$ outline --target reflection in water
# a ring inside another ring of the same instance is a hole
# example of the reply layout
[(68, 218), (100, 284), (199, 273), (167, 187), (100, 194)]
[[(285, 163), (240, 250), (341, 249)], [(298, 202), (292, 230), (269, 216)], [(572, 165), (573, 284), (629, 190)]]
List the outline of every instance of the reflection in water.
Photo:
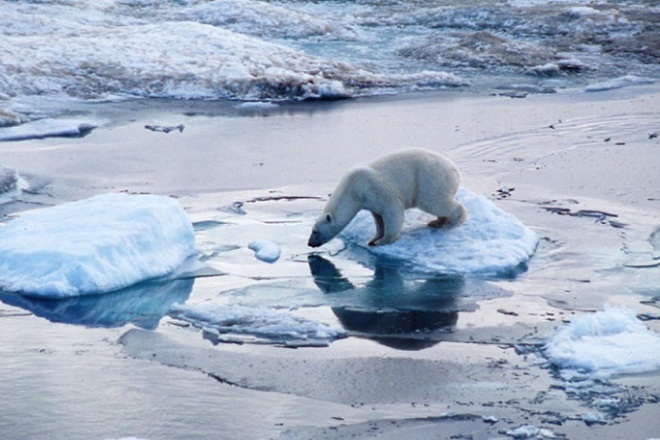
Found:
[(360, 334), (389, 347), (404, 350), (419, 350), (431, 347), (442, 340), (442, 335), (451, 332), (457, 322), (459, 306), (457, 300), (464, 288), (465, 280), (458, 276), (442, 277), (413, 282), (404, 280), (395, 268), (377, 265), (373, 279), (361, 287), (356, 287), (340, 273), (333, 263), (318, 255), (309, 255), (308, 261), (315, 283), (327, 296), (344, 292), (359, 297), (359, 306), (338, 306), (331, 308), (346, 330)]
[(63, 299), (47, 299), (28, 297), (15, 293), (0, 292), (0, 301), (10, 305), (20, 307), (29, 311), (52, 322), (73, 324), (91, 327), (120, 327), (129, 323), (145, 329), (155, 329), (161, 319), (169, 310), (174, 303), (184, 303), (191, 293), (195, 278), (188, 278), (166, 281), (151, 281), (140, 283), (131, 287), (114, 292), (96, 295), (86, 295)]

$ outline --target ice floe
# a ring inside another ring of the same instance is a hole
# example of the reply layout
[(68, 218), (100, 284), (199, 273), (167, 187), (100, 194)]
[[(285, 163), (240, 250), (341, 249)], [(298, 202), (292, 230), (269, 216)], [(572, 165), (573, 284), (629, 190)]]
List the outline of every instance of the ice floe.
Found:
[(281, 254), (280, 246), (276, 243), (268, 240), (260, 240), (256, 241), (253, 241), (248, 244), (248, 248), (255, 252), (255, 257), (260, 260), (267, 262), (272, 263), (278, 260)]
[(390, 245), (371, 247), (366, 244), (375, 233), (375, 226), (371, 215), (365, 211), (360, 213), (339, 236), (348, 244), (347, 254), (350, 258), (365, 259), (364, 252), (356, 252), (356, 249), (368, 250), (368, 255), (400, 262), (403, 269), (417, 273), (473, 275), (488, 277), (512, 276), (526, 269), (526, 263), (534, 253), (538, 242), (538, 236), (518, 220), (515, 216), (498, 208), (484, 196), (477, 195), (462, 187), (458, 192), (457, 198), (468, 210), (468, 219), (461, 226), (447, 230), (441, 230), (427, 227), (427, 222), (433, 218), (418, 210), (407, 210), (403, 231), (400, 239)]
[(563, 376), (569, 378), (576, 375), (594, 378), (604, 378), (624, 374), (648, 372), (660, 369), (660, 336), (643, 325), (630, 310), (608, 306), (604, 311), (579, 317), (566, 326), (560, 328), (549, 339), (544, 348), (544, 355), (555, 367), (559, 368)]
[(289, 346), (322, 346), (327, 345), (334, 340), (345, 337), (346, 333), (342, 330), (331, 327), (325, 324), (305, 319), (291, 314), (285, 311), (262, 307), (246, 307), (238, 305), (222, 305), (210, 302), (193, 305), (183, 304), (175, 304), (170, 311), (170, 316), (202, 329), (207, 333), (207, 338), (225, 342), (243, 342), (270, 343)]
[(88, 134), (99, 125), (99, 121), (93, 121), (67, 118), (61, 119), (52, 119), (48, 118), (33, 121), (21, 125), (17, 125), (0, 129), (0, 141), (17, 141), (31, 139), (41, 139), (49, 137), (82, 137)]
[(28, 213), (0, 228), (0, 290), (18, 292), (31, 296), (59, 298), (114, 291), (146, 280), (169, 275), (196, 254), (193, 228), (186, 214), (176, 200), (165, 196), (147, 195), (106, 194), (79, 201)]
[(651, 78), (644, 77), (633, 75), (627, 75), (621, 77), (597, 83), (589, 85), (584, 90), (588, 92), (596, 92), (612, 90), (631, 86), (652, 84), (656, 81)]

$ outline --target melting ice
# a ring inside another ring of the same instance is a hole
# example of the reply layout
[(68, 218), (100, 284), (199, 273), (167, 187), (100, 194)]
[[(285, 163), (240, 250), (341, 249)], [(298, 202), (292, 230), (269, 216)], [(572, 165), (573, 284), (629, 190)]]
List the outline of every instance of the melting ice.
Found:
[(32, 296), (59, 298), (113, 291), (133, 285), (142, 281), (170, 274), (196, 253), (193, 227), (178, 202), (168, 197), (149, 195), (106, 194), (79, 201), (28, 213), (0, 228), (0, 290), (23, 293)]

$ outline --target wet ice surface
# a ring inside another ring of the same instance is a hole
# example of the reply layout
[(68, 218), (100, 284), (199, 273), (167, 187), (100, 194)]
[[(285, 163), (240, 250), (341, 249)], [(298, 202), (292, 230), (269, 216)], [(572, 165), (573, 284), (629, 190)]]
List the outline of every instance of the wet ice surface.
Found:
[[(196, 243), (204, 263), (220, 275), (187, 279), (163, 285), (145, 283), (108, 295), (62, 300), (36, 300), (5, 293), (0, 308), (0, 338), (6, 357), (0, 368), (11, 381), (0, 381), (0, 393), (5, 397), (1, 421), (12, 428), (10, 439), (46, 437), (54, 431), (66, 439), (113, 438), (208, 438), (209, 431), (222, 438), (334, 438), (377, 434), (384, 438), (432, 438), (441, 434), (482, 438), (549, 435), (571, 438), (651, 438), (649, 422), (657, 411), (658, 372), (588, 376), (554, 361), (542, 348), (558, 334), (584, 335), (577, 342), (593, 349), (606, 341), (572, 329), (570, 322), (601, 316), (606, 303), (622, 304), (646, 321), (627, 315), (623, 336), (650, 335), (655, 342), (658, 331), (658, 251), (657, 192), (642, 183), (657, 159), (638, 160), (635, 153), (658, 146), (647, 134), (657, 129), (656, 118), (641, 111), (632, 116), (588, 117), (570, 121), (549, 121), (548, 126), (459, 146), (451, 152), (465, 176), (488, 175), (490, 186), (477, 191), (539, 235), (540, 243), (526, 270), (513, 278), (458, 276), (413, 276), (392, 260), (348, 258), (344, 244), (337, 240), (313, 254), (305, 245), (312, 220), (321, 209), (330, 186), (183, 196), (177, 198), (193, 222)], [(205, 305), (214, 312), (247, 310), (263, 318), (268, 313), (295, 326), (312, 323), (342, 330), (347, 335), (323, 348), (285, 349), (288, 339), (280, 334), (257, 338), (238, 332), (255, 325), (243, 315), (230, 317), (234, 322), (208, 325), (176, 316), (176, 303), (192, 308)], [(605, 180), (594, 170), (610, 163), (607, 158), (627, 158), (627, 167), (638, 167), (628, 180), (616, 179), (618, 169), (610, 167), (613, 180)], [(280, 250), (280, 258), (271, 263), (257, 259), (249, 243), (272, 240)], [(55, 202), (45, 196), (24, 194), (21, 199)], [(580, 176), (579, 185), (562, 180), (562, 175)], [(589, 159), (591, 167), (577, 169), (576, 161)], [(588, 196), (590, 188), (599, 188), (604, 197)], [(33, 423), (24, 423), (27, 413), (34, 415)]]

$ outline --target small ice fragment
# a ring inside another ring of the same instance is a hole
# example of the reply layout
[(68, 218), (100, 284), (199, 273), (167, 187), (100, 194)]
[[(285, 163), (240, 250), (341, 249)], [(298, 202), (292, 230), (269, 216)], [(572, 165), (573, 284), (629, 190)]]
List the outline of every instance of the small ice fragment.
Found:
[(617, 78), (589, 85), (585, 89), (586, 92), (596, 92), (605, 91), (637, 85), (653, 84), (655, 80), (651, 78), (637, 76), (635, 75), (627, 75), (622, 77)]
[(145, 125), (144, 128), (150, 130), (150, 131), (168, 133), (172, 131), (177, 131), (177, 130), (181, 133), (184, 131), (185, 127), (183, 124), (180, 124), (176, 126), (172, 126), (150, 125)]
[(607, 419), (605, 417), (602, 413), (598, 413), (588, 412), (582, 415), (582, 417), (583, 422), (584, 422), (588, 425), (599, 424), (603, 424), (607, 423)]
[(545, 438), (557, 438), (552, 431), (546, 429), (538, 428), (532, 425), (523, 425), (518, 428), (506, 431), (506, 435), (513, 437), (514, 439)]
[(267, 262), (272, 263), (278, 260), (281, 254), (281, 250), (279, 246), (275, 243), (271, 241), (265, 240), (261, 240), (257, 241), (253, 241), (248, 244), (248, 248), (255, 252), (255, 257), (260, 260)]

